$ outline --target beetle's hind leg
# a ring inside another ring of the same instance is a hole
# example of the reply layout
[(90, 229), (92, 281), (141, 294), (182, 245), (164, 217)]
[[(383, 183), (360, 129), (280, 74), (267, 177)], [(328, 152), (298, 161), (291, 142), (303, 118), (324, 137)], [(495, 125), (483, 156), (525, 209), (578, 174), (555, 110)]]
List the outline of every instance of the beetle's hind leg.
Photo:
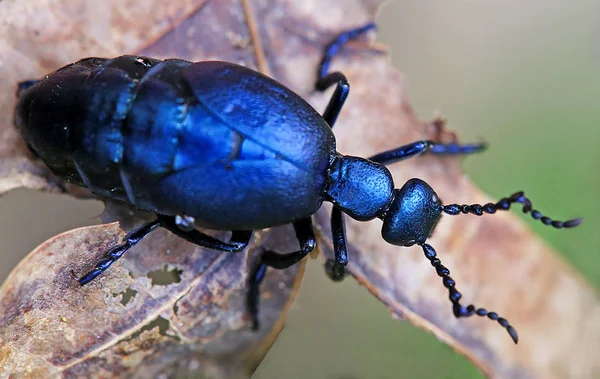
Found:
[(123, 243), (110, 249), (105, 255), (104, 259), (97, 263), (94, 269), (90, 271), (77, 280), (82, 286), (90, 282), (105, 271), (126, 252), (141, 241), (146, 236), (157, 228), (161, 223), (157, 220), (145, 224), (127, 234)]
[(233, 231), (229, 242), (224, 242), (201, 232), (195, 229), (183, 230), (177, 221), (175, 216), (156, 215), (161, 226), (180, 237), (190, 242), (199, 246), (220, 251), (233, 252), (238, 252), (243, 250), (247, 247), (252, 235), (252, 231)]
[(299, 262), (315, 248), (316, 244), (316, 239), (312, 223), (312, 219), (310, 217), (298, 221), (293, 224), (300, 246), (300, 250), (286, 254), (282, 254), (269, 250), (265, 250), (260, 257), (260, 261), (249, 277), (249, 290), (247, 300), (247, 304), (250, 315), (252, 319), (252, 326), (255, 331), (259, 328), (259, 313), (260, 285), (265, 277), (268, 266), (277, 269), (285, 269)]
[(332, 128), (349, 94), (350, 86), (345, 76), (340, 72), (328, 73), (332, 59), (337, 55), (343, 46), (349, 41), (371, 30), (375, 29), (376, 25), (372, 22), (361, 27), (340, 33), (326, 48), (318, 69), (317, 78), (315, 88), (320, 91), (324, 91), (334, 84), (337, 84), (335, 91), (323, 115), (324, 119)]
[(122, 244), (114, 247), (106, 253), (104, 259), (97, 263), (94, 269), (90, 271), (77, 280), (82, 286), (93, 280), (105, 271), (117, 260), (126, 253), (130, 249), (139, 243), (146, 236), (160, 226), (185, 239), (199, 246), (220, 251), (237, 252), (244, 250), (247, 246), (252, 236), (252, 231), (233, 231), (229, 243), (221, 241), (194, 229), (188, 230), (182, 230), (176, 220), (174, 216), (157, 215), (158, 219), (154, 221), (147, 223), (127, 234)]

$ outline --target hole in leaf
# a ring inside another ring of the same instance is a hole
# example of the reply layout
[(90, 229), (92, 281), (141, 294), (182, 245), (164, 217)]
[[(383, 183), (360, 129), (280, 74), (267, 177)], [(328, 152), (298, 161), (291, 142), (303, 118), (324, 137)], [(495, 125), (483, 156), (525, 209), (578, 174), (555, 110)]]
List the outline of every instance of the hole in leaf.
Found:
[(129, 287), (124, 291), (119, 294), (122, 295), (121, 303), (124, 307), (125, 306), (135, 297), (138, 292), (139, 291), (133, 290), (133, 289)]
[(149, 272), (147, 275), (151, 280), (152, 285), (167, 285), (181, 282), (181, 275), (183, 271), (177, 268), (173, 268), (173, 269), (169, 271), (166, 264), (163, 269)]
[(143, 332), (152, 330), (157, 327), (159, 328), (159, 334), (165, 336), (171, 337), (179, 340), (179, 337), (167, 333), (167, 329), (168, 331), (170, 325), (170, 321), (160, 316), (149, 323), (145, 325), (139, 330), (133, 333), (127, 340), (132, 340), (140, 336)]

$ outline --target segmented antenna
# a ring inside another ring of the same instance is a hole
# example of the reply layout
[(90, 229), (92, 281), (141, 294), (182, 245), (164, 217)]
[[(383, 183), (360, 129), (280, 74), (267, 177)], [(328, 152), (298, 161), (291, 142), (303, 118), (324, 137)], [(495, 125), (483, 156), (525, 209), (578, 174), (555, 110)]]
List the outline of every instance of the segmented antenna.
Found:
[(450, 215), (467, 214), (471, 213), (480, 216), (485, 213), (492, 214), (499, 210), (509, 210), (512, 203), (519, 203), (523, 204), (523, 213), (531, 213), (531, 216), (536, 220), (540, 220), (543, 224), (551, 226), (558, 229), (565, 228), (572, 228), (578, 226), (583, 222), (583, 218), (579, 218), (566, 221), (556, 221), (542, 215), (538, 210), (532, 209), (532, 202), (525, 196), (523, 192), (517, 192), (508, 198), (504, 198), (496, 203), (488, 203), (484, 205), (476, 204), (469, 205), (465, 204), (461, 205), (453, 204), (443, 206), (443, 212)]
[(453, 312), (456, 318), (465, 317), (476, 315), (483, 317), (486, 316), (490, 319), (497, 322), (506, 329), (515, 344), (518, 344), (518, 335), (516, 330), (510, 324), (507, 320), (501, 317), (495, 312), (489, 312), (483, 308), (477, 308), (472, 304), (466, 307), (465, 307), (460, 304), (460, 300), (462, 296), (459, 291), (455, 288), (455, 281), (449, 276), (450, 272), (449, 269), (442, 265), (440, 259), (436, 257), (436, 252), (431, 245), (425, 243), (420, 245), (422, 248), (425, 256), (436, 270), (438, 276), (442, 278), (443, 284), (449, 291), (449, 298), (453, 306)]

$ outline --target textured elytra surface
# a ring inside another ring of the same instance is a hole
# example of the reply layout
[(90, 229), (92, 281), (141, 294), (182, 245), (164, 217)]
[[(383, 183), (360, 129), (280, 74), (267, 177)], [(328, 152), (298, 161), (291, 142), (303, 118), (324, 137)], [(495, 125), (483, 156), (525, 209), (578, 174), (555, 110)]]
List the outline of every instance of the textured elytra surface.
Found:
[[(90, 287), (78, 289), (69, 270), (81, 273), (122, 236), (114, 224), (75, 230), (46, 242), (21, 263), (0, 290), (0, 374), (16, 376), (79, 375), (94, 371), (103, 376), (135, 374), (139, 376), (182, 375), (191, 372), (220, 377), (247, 376), (261, 359), (281, 326), (281, 316), (297, 283), (296, 269), (270, 273), (262, 303), (265, 328), (260, 334), (249, 333), (245, 317), (244, 292), (248, 263), (247, 254), (227, 255), (200, 250), (163, 231), (158, 232)], [(381, 240), (379, 222), (363, 223), (349, 222), (350, 272), (389, 307), (391, 312), (427, 329), (465, 355), (491, 377), (597, 377), (600, 369), (591, 357), (600, 345), (600, 311), (597, 294), (510, 214), (479, 218), (474, 216), (444, 217), (430, 242), (451, 271), (466, 301), (498, 311), (516, 327), (522, 340), (515, 347), (503, 329), (485, 319), (454, 320), (445, 290), (418, 248), (404, 249), (387, 245)], [(19, 80), (37, 77), (85, 56), (112, 56), (139, 51), (151, 56), (227, 60), (260, 68), (310, 100), (318, 110), (323, 110), (329, 96), (311, 91), (321, 47), (337, 32), (371, 20), (378, 2), (333, 1), (325, 2), (251, 1), (251, 14), (239, 1), (139, 2), (89, 4), (85, 2), (45, 1), (28, 2), (6, 1), (0, 2), (0, 55), (5, 65), (0, 76), (1, 88), (14, 88)], [(351, 44), (334, 64), (347, 74), (352, 84), (351, 97), (335, 129), (341, 153), (364, 156), (422, 138), (450, 141), (456, 137), (434, 124), (418, 122), (404, 94), (402, 76), (392, 69), (386, 56), (359, 42)], [(20, 186), (61, 192), (63, 186), (29, 155), (12, 127), (13, 91), (0, 92), (0, 192)], [(461, 173), (457, 160), (426, 157), (391, 166), (397, 186), (415, 175), (429, 182), (445, 202), (486, 202), (487, 198), (476, 190)], [(289, 252), (297, 246), (289, 227), (257, 235), (250, 248), (250, 261), (262, 246)], [(105, 220), (120, 220), (126, 228), (141, 220), (111, 206)], [(327, 212), (318, 214), (322, 250), (329, 251)], [(258, 38), (253, 38), (247, 25), (258, 24)]]
[[(92, 371), (102, 376), (133, 374), (150, 378), (159, 374), (178, 376), (192, 372), (214, 377), (247, 377), (259, 363), (281, 329), (283, 317), (298, 286), (303, 264), (285, 271), (272, 271), (265, 280), (264, 295), (261, 299), (261, 330), (257, 333), (250, 331), (246, 308), (246, 286), (249, 267), (256, 261), (256, 253), (266, 247), (284, 251), (298, 249), (290, 227), (279, 228), (263, 234), (256, 234), (247, 253), (229, 255), (200, 249), (162, 230), (158, 231), (95, 283), (79, 289), (70, 270), (80, 275), (90, 268), (99, 257), (122, 237), (115, 224), (70, 231), (49, 241), (31, 254), (15, 271), (0, 290), (1, 330), (0, 376), (9, 374), (14, 376), (83, 375)], [(83, 56), (112, 56), (138, 51), (146, 55), (175, 56), (192, 60), (202, 60), (215, 55), (255, 67), (255, 55), (244, 17), (251, 17), (238, 2), (211, 4), (204, 2), (191, 2), (173, 7), (166, 2), (156, 2), (154, 7), (118, 4), (93, 6), (82, 3), (70, 12), (75, 3), (41, 2), (27, 8), (15, 3), (6, 3), (6, 29), (19, 29), (4, 54), (13, 54), (14, 74), (1, 77), (7, 88), (15, 88), (18, 79), (39, 77)], [(11, 125), (15, 93), (11, 91), (2, 104), (2, 168), (2, 193), (17, 186), (86, 195), (56, 180), (39, 162), (34, 161)], [(143, 216), (132, 215), (124, 208), (111, 205), (103, 217), (105, 221), (118, 219), (126, 229), (141, 222)], [(219, 50), (203, 41), (219, 42), (209, 36), (221, 30), (223, 35), (239, 26), (237, 33), (250, 42), (243, 48), (224, 40), (220, 41)], [(38, 30), (33, 20), (50, 17), (50, 26), (64, 18), (72, 20), (71, 34), (65, 35), (59, 30)], [(18, 39), (34, 39), (38, 34), (48, 39), (39, 51)], [(186, 41), (187, 51), (171, 52), (172, 40)], [(189, 35), (189, 25), (203, 25), (208, 28), (192, 39)], [(29, 13), (21, 25), (15, 25), (11, 14)], [(46, 50), (47, 44), (57, 39), (61, 42), (61, 49)], [(18, 64), (17, 53), (26, 54), (29, 65)], [(99, 34), (90, 34), (88, 27), (98, 21)], [(214, 12), (235, 15), (235, 19), (218, 18)], [(103, 41), (96, 49), (90, 49), (89, 40)], [(104, 29), (120, 30), (113, 36), (103, 33)], [(105, 14), (104, 24), (93, 16)], [(145, 51), (146, 47), (164, 52)], [(178, 26), (185, 19), (190, 24)], [(22, 72), (26, 65), (32, 72)], [(159, 11), (160, 21), (153, 16)]]

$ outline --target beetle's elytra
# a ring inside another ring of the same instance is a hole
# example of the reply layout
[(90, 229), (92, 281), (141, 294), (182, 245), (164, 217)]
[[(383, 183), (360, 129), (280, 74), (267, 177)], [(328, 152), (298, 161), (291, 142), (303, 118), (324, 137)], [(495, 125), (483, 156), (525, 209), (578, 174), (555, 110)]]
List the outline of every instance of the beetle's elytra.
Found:
[[(254, 328), (258, 328), (259, 286), (268, 267), (283, 269), (298, 262), (314, 249), (316, 243), (311, 218), (325, 200), (334, 204), (331, 224), (336, 258), (327, 264), (327, 273), (334, 281), (343, 278), (347, 260), (343, 213), (359, 221), (383, 219), (382, 237), (389, 243), (400, 246), (420, 245), (448, 289), (455, 317), (486, 316), (505, 327), (516, 344), (518, 338), (515, 329), (503, 318), (482, 308), (461, 305), (454, 281), (426, 241), (443, 213), (454, 215), (461, 213), (484, 214), (509, 209), (512, 203), (520, 203), (532, 217), (556, 228), (570, 228), (581, 224), (582, 218), (563, 222), (551, 220), (532, 208), (529, 200), (519, 192), (494, 204), (444, 205), (431, 187), (421, 179), (411, 179), (398, 190), (386, 165), (422, 154), (470, 154), (484, 150), (484, 145), (446, 145), (428, 141), (417, 141), (366, 159), (337, 154), (332, 128), (349, 93), (349, 83), (340, 72), (328, 73), (331, 60), (347, 41), (373, 29), (376, 25), (371, 24), (341, 33), (326, 49), (318, 71), (317, 89), (322, 91), (335, 84), (337, 88), (322, 116), (296, 94), (278, 82), (250, 69), (230, 63), (214, 61), (194, 63), (178, 59), (160, 60), (136, 56), (123, 56), (112, 59), (88, 58), (64, 67), (40, 80), (21, 82), (14, 122), (30, 148), (59, 177), (90, 190), (98, 196), (128, 202), (137, 208), (155, 213), (158, 220), (145, 224), (128, 234), (123, 244), (115, 247), (88, 273), (78, 280), (83, 285), (93, 280), (145, 236), (160, 226), (200, 246), (230, 252), (244, 250), (254, 230), (293, 223), (301, 250), (285, 254), (265, 250), (250, 279), (249, 308)], [(193, 228), (192, 224), (207, 228), (233, 231), (229, 242), (217, 240)]]

